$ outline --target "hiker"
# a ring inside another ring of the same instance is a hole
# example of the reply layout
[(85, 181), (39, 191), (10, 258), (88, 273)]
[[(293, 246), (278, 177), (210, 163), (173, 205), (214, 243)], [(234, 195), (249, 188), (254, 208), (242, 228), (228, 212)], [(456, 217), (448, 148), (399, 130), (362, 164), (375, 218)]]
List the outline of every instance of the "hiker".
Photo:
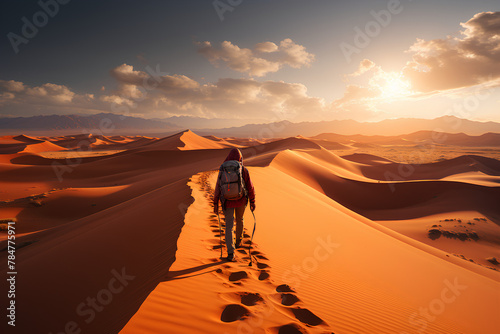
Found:
[[(240, 247), (243, 236), (243, 217), (246, 206), (249, 201), (251, 211), (255, 211), (255, 194), (248, 170), (243, 164), (242, 154), (239, 149), (233, 148), (229, 153), (219, 170), (218, 180), (216, 186), (213, 201), (214, 213), (218, 215), (219, 203), (220, 200), (225, 218), (225, 238), (228, 255), (226, 259), (229, 261), (234, 261), (234, 249)], [(236, 245), (233, 239), (233, 223), (236, 218)]]

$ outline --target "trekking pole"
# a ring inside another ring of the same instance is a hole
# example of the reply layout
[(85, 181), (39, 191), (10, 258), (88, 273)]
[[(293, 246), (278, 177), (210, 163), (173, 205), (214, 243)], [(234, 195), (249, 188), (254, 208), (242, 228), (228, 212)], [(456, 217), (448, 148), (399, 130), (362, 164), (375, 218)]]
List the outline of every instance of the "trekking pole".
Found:
[(252, 235), (250, 240), (249, 249), (249, 253), (250, 261), (249, 266), (252, 266), (252, 259), (251, 248), (254, 235), (256, 227), (256, 220), (255, 215), (253, 211), (251, 211), (254, 219), (254, 225)]
[(220, 220), (219, 211), (217, 211), (217, 214), (219, 226), (219, 231), (220, 247), (220, 251), (221, 253), (220, 258), (222, 259), (223, 256), (222, 251), (222, 237), (221, 224)]

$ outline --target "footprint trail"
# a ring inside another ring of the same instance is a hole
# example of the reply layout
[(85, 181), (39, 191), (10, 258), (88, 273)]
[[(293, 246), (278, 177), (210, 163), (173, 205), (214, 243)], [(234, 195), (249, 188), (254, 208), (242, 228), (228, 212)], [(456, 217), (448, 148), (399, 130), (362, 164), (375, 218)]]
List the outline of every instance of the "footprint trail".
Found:
[[(220, 318), (221, 323), (229, 323), (240, 322), (238, 328), (245, 332), (268, 332), (280, 334), (307, 333), (333, 333), (328, 324), (306, 307), (293, 288), (285, 284), (276, 284), (273, 280), (270, 273), (271, 265), (269, 259), (259, 248), (258, 244), (252, 243), (251, 253), (253, 265), (249, 266), (250, 259), (249, 254), (249, 233), (244, 233), (244, 240), (241, 248), (236, 249), (236, 258), (234, 262), (228, 262), (212, 273), (221, 280), (221, 291), (217, 294), (227, 303), (221, 311)], [(213, 239), (209, 239), (210, 247), (215, 255), (207, 261), (215, 262), (219, 260), (221, 247), (219, 237), (223, 240), (222, 246), (223, 254), (227, 254), (224, 239), (224, 220), (222, 215), (220, 219), (222, 232), (219, 231), (219, 224), (217, 216), (212, 213), (207, 212), (208, 228), (213, 235)], [(210, 182), (210, 177), (215, 171), (201, 173), (198, 182), (200, 188), (204, 193), (207, 201), (212, 202), (213, 189)], [(272, 327), (268, 324), (277, 324)]]

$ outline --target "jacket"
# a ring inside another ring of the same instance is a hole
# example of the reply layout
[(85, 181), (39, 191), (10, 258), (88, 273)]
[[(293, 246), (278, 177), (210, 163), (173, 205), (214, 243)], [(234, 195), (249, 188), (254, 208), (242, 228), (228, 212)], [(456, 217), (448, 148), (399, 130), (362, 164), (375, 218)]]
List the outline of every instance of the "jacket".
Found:
[[(214, 206), (218, 205), (220, 199), (223, 209), (244, 206), (248, 203), (248, 198), (252, 204), (255, 200), (255, 191), (247, 168), (244, 166), (242, 166), (242, 176), (247, 192), (247, 197), (243, 197), (237, 200), (226, 200), (220, 197), (221, 192), (220, 189), (220, 184), (219, 180), (221, 176), (220, 170), (218, 177), (213, 200)], [(239, 149), (233, 148), (228, 155), (224, 161), (235, 160), (240, 162), (243, 164), (243, 160), (242, 155)]]

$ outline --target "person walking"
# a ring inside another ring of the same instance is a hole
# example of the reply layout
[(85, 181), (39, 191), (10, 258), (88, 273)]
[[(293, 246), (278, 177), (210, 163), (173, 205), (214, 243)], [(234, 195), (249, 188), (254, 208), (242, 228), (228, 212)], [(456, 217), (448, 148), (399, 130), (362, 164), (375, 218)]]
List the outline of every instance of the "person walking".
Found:
[[(225, 239), (228, 255), (226, 260), (230, 261), (234, 261), (234, 253), (235, 249), (240, 247), (243, 236), (243, 217), (247, 204), (250, 203), (250, 209), (253, 213), (256, 207), (255, 202), (255, 191), (248, 170), (243, 164), (243, 158), (240, 150), (234, 147), (229, 153), (224, 162), (220, 167), (216, 186), (213, 199), (213, 203), (214, 213), (218, 215), (220, 201), (225, 218)], [(234, 242), (233, 233), (234, 220), (236, 220), (236, 242)]]

